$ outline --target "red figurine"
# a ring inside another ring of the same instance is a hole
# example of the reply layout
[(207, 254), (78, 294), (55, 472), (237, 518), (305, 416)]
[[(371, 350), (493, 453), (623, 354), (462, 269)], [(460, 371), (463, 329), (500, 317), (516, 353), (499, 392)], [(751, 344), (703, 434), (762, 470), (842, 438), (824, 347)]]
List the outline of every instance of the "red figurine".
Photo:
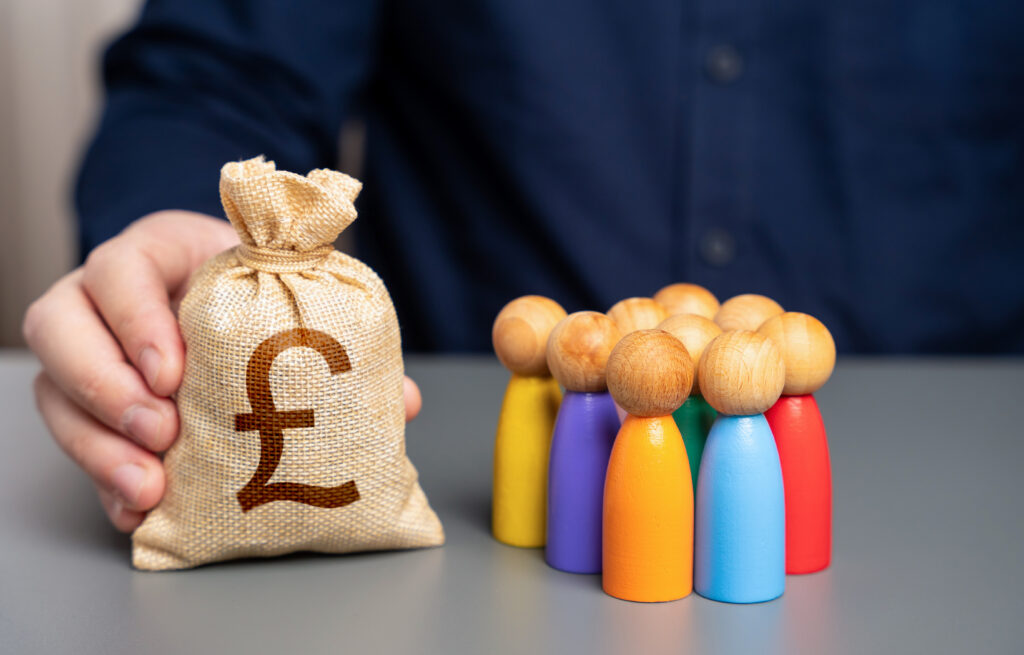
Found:
[(831, 527), (832, 493), (829, 453), (824, 423), (813, 395), (829, 378), (834, 367), (836, 356), (835, 344), (829, 331), (818, 319), (804, 313), (788, 312), (770, 318), (759, 328), (759, 332), (775, 341), (782, 351), (786, 371), (783, 395), (765, 414), (774, 436), (779, 454), (784, 484), (786, 519), (786, 572), (791, 574), (812, 573), (828, 567), (831, 556)]

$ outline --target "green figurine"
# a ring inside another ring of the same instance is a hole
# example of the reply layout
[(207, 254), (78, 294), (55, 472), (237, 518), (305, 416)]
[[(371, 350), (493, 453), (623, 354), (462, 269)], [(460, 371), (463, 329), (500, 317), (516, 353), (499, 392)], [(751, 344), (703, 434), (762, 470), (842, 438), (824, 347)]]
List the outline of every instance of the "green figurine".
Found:
[[(696, 491), (701, 459), (708, 433), (718, 413), (703, 399), (696, 378), (688, 399), (673, 413), (673, 417), (682, 435), (689, 462), (694, 492)], [(680, 340), (689, 352), (693, 360), (695, 371), (699, 371), (699, 364), (704, 348), (723, 331), (715, 322), (702, 316), (694, 314), (677, 314), (666, 319), (657, 327), (668, 332)]]

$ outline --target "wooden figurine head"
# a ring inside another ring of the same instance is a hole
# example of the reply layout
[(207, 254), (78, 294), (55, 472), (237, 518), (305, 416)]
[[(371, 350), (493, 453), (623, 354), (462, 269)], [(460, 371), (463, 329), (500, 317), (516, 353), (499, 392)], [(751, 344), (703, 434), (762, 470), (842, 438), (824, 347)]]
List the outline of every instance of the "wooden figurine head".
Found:
[(721, 304), (712, 293), (700, 285), (688, 283), (676, 283), (664, 287), (655, 294), (653, 299), (664, 307), (670, 316), (681, 314), (694, 314), (713, 320)]
[(706, 346), (717, 336), (722, 333), (722, 329), (710, 319), (696, 314), (679, 314), (669, 317), (660, 324), (657, 328), (668, 332), (680, 340), (689, 352), (695, 366), (694, 381), (690, 395), (695, 396), (701, 395), (699, 381), (699, 363)]
[(622, 409), (635, 417), (660, 417), (669, 415), (686, 401), (689, 394), (693, 379), (694, 367), (690, 356), (683, 343), (664, 330), (637, 330), (623, 337), (614, 348), (608, 360), (607, 383), (612, 396)]
[(501, 362), (507, 369), (520, 376), (539, 377), (549, 375), (546, 358), (546, 350), (548, 338), (555, 325), (566, 316), (565, 310), (556, 302), (546, 297), (531, 295), (518, 298), (510, 302), (499, 312), (492, 329), (492, 341), (495, 352)]
[(613, 305), (606, 314), (616, 323), (620, 333), (624, 336), (634, 331), (639, 330), (653, 329), (663, 320), (668, 317), (668, 313), (663, 306), (651, 298), (641, 297), (626, 298)]
[(613, 321), (604, 314), (592, 311), (582, 311), (571, 314), (559, 322), (550, 334), (547, 347), (547, 362), (552, 375), (567, 391), (582, 392), (602, 392), (606, 390), (606, 368), (609, 355), (620, 338), (619, 330)]
[(834, 368), (836, 357), (835, 343), (830, 333), (823, 323), (814, 317), (807, 314), (796, 312), (787, 312), (768, 319), (757, 332), (770, 338), (780, 347), (785, 366), (785, 384), (782, 394), (787, 395), (802, 395), (814, 393), (827, 382)]
[(742, 294), (729, 299), (722, 304), (714, 318), (715, 322), (725, 331), (736, 330), (743, 330), (756, 331), (767, 319), (784, 312), (783, 308), (775, 301), (765, 296), (756, 294)]
[(699, 365), (700, 386), (705, 400), (722, 415), (745, 416), (763, 413), (773, 405), (781, 395), (785, 381), (785, 367), (780, 349), (773, 340), (759, 333), (750, 331), (727, 331), (712, 340), (705, 349)]

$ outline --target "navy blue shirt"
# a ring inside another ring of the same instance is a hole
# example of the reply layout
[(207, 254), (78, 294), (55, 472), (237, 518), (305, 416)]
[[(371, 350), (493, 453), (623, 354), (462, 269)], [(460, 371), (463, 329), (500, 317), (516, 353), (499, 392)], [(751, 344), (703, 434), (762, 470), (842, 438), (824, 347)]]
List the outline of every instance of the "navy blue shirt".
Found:
[(76, 197), (83, 253), (147, 212), (178, 207), (220, 215), (217, 174), (222, 163), (263, 153), (289, 171), (336, 166), (339, 126), (355, 116), (366, 121), (366, 156), (356, 232), (358, 255), (382, 274), (396, 302), (406, 347), (418, 350), (484, 350), (490, 347), (490, 323), (504, 302), (528, 292), (548, 295), (573, 310), (605, 310), (622, 297), (651, 294), (674, 280), (700, 283), (722, 298), (745, 292), (766, 293), (788, 309), (813, 313), (830, 326), (840, 350), (865, 352), (1024, 352), (1024, 10), (1010, 0), (790, 0), (759, 2), (732, 0), (475, 0), (469, 1), (155, 0), (147, 4), (136, 27), (112, 46), (105, 59), (106, 108), (81, 172)]

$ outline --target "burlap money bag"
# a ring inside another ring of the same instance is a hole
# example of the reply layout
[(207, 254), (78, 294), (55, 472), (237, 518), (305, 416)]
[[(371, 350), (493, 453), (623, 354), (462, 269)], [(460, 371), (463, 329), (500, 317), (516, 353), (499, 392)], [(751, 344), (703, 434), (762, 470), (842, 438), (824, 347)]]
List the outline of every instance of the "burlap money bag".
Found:
[(140, 569), (178, 569), (232, 558), (272, 556), (295, 551), (343, 552), (432, 546), (444, 543), (443, 529), (418, 483), (417, 472), (406, 456), (404, 438), (403, 366), (396, 314), (384, 284), (368, 266), (332, 248), (333, 240), (357, 217), (353, 202), (361, 187), (358, 181), (335, 171), (315, 170), (306, 177), (282, 171), (260, 158), (223, 166), (220, 189), (225, 210), (242, 244), (211, 259), (194, 275), (178, 316), (186, 350), (184, 379), (176, 398), (181, 419), (180, 437), (166, 454), (167, 489), (163, 499), (133, 534), (133, 564)]

